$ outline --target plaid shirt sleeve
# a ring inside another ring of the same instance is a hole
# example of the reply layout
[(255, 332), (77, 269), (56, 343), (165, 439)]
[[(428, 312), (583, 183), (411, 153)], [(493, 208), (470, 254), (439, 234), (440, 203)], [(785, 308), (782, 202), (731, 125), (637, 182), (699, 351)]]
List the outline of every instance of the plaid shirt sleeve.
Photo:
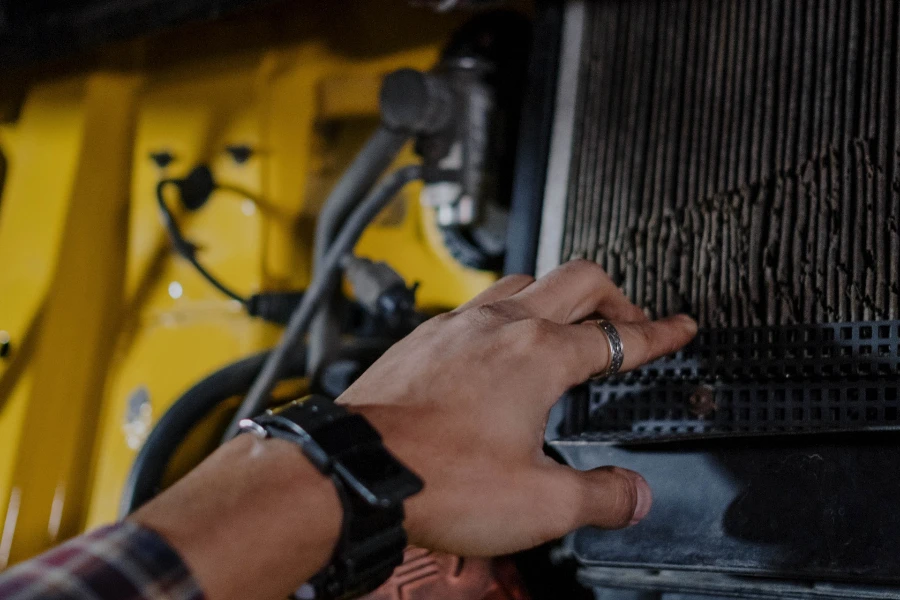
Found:
[(158, 534), (130, 522), (122, 522), (73, 539), (29, 561), (15, 566), (0, 574), (0, 598), (7, 600), (149, 600), (203, 600), (203, 593), (180, 557)]

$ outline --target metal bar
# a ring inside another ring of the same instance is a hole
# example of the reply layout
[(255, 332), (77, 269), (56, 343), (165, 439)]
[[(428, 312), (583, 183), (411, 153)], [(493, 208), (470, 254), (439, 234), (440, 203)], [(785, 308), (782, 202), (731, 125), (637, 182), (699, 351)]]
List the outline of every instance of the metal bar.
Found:
[(11, 539), (9, 559), (12, 563), (31, 556), (80, 531), (84, 515), (98, 414), (122, 305), (127, 246), (128, 205), (137, 100), (141, 82), (136, 76), (100, 73), (87, 79), (84, 97), (84, 118), (79, 161), (69, 197), (68, 210), (53, 282), (46, 301), (41, 337), (31, 365), (33, 382), (23, 421), (20, 448), (34, 451), (19, 451), (13, 473), (13, 487), (20, 499), (17, 518), (7, 522), (3, 537)]
[(563, 25), (562, 44), (556, 102), (556, 108), (542, 215), (536, 270), (538, 276), (545, 274), (560, 264), (560, 251), (562, 244), (569, 175), (572, 157), (571, 141), (575, 122), (579, 76), (581, 68), (580, 58), (584, 34), (586, 10), (584, 0), (572, 0), (566, 6)]

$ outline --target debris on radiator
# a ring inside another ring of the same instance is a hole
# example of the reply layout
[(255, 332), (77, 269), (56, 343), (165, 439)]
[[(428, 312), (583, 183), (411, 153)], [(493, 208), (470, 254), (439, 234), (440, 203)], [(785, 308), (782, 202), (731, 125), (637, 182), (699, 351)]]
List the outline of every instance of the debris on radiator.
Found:
[(677, 438), (900, 428), (897, 376), (900, 372), (900, 95), (900, 8), (891, 0), (797, 2), (716, 0), (662, 2), (607, 0), (586, 4), (561, 257), (589, 257), (604, 266), (637, 304), (656, 316), (688, 311), (702, 327), (696, 342), (677, 355), (574, 394), (562, 435), (596, 440), (647, 441)]
[(635, 2), (622, 0), (588, 3), (591, 33), (584, 46), (578, 110), (563, 256), (586, 256), (602, 264), (638, 304), (659, 315), (687, 310), (709, 328), (900, 319), (900, 97), (895, 92), (900, 66), (896, 3), (886, 0), (865, 2)]

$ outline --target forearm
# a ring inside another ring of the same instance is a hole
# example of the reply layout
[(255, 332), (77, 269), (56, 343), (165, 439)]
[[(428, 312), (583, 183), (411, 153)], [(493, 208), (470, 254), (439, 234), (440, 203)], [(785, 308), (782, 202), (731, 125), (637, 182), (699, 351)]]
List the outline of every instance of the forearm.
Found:
[(333, 482), (317, 472), (296, 446), (279, 440), (260, 441), (250, 436), (240, 436), (221, 448), (197, 468), (159, 497), (135, 513), (130, 519), (161, 534), (182, 556), (209, 599), (281, 599), (294, 591), (328, 562), (339, 535), (342, 511)]

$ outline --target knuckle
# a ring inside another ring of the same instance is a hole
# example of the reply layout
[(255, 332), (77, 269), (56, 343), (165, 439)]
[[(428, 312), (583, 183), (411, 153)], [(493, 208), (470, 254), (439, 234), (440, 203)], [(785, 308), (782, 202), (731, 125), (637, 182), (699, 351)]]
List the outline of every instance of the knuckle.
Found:
[(639, 328), (640, 335), (640, 339), (641, 343), (645, 346), (651, 346), (654, 342), (654, 337), (647, 328)]
[(596, 263), (583, 258), (577, 258), (565, 263), (571, 267), (569, 268), (584, 269), (590, 269), (596, 267)]
[(647, 328), (643, 327), (636, 328), (636, 337), (640, 347), (638, 350), (638, 356), (645, 357), (649, 355), (654, 345), (655, 341), (654, 337)]
[(493, 325), (505, 323), (514, 320), (510, 308), (504, 302), (492, 302), (479, 306), (475, 307), (467, 312), (468, 316), (475, 322), (484, 325)]
[(582, 272), (586, 275), (590, 274), (606, 277), (606, 271), (597, 263), (583, 258), (579, 258), (566, 263), (567, 267), (577, 271)]
[(516, 284), (514, 285), (525, 287), (535, 282), (535, 278), (532, 276), (524, 274), (511, 274), (513, 275), (508, 275), (499, 280), (497, 283), (510, 284)]
[(432, 328), (441, 326), (453, 320), (456, 314), (449, 312), (439, 314), (431, 318), (423, 324), (423, 327), (428, 327)]
[(557, 332), (557, 326), (549, 320), (536, 318), (522, 320), (520, 328), (519, 335), (527, 348), (531, 349), (535, 346), (541, 346), (550, 343), (556, 338)]
[(611, 469), (615, 474), (612, 480), (614, 484), (610, 486), (611, 502), (611, 526), (616, 527), (624, 527), (628, 525), (633, 517), (637, 505), (638, 493), (636, 484), (634, 480), (617, 469)]

